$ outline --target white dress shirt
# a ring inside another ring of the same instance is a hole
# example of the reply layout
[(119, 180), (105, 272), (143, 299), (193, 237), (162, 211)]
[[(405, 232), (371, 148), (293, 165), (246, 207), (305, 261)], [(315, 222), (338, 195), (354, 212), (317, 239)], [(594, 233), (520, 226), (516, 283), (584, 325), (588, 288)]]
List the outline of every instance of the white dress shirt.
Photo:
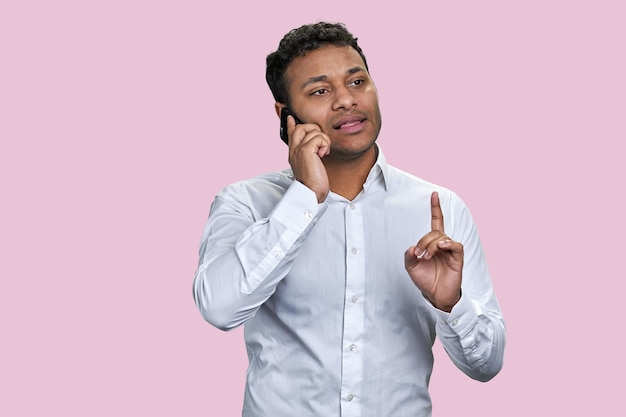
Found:
[[(387, 165), (381, 151), (360, 193), (352, 202), (331, 192), (321, 205), (312, 191), (294, 179), (290, 170), (268, 174), (227, 186), (214, 200), (201, 242), (200, 259), (194, 282), (194, 299), (205, 320), (223, 330), (245, 324), (244, 332), (249, 361), (243, 411), (244, 417), (429, 416), (432, 412), (428, 386), (433, 364), (432, 346), (437, 334), (455, 365), (470, 377), (486, 382), (501, 370), (505, 340), (505, 327), (476, 229), (468, 209), (456, 194)], [(464, 245), (462, 297), (449, 314), (434, 308), (414, 285), (404, 267), (404, 251), (431, 230), (430, 194), (438, 190), (445, 223), (445, 234)]]

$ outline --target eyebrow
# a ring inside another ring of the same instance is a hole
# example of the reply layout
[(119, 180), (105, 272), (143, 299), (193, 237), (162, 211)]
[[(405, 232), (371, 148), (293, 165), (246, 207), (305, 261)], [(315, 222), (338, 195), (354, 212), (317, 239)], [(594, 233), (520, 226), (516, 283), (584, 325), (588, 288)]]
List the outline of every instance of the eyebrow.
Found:
[[(319, 75), (321, 76), (312, 77), (308, 79), (302, 84), (302, 88), (306, 88), (308, 85), (327, 80), (329, 76), (325, 75)], [(366, 70), (363, 67), (357, 66), (347, 70), (345, 74), (350, 75)]]

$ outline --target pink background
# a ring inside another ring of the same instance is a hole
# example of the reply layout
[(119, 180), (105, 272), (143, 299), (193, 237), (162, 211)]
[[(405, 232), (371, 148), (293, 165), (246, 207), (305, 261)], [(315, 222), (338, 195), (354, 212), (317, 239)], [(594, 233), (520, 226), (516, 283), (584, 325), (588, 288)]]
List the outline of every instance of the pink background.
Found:
[(625, 416), (622, 379), (625, 369), (623, 337), (624, 262), (624, 153), (620, 145), (626, 138), (626, 8), (621, 1), (420, 2), (380, 1), (376, 5), (328, 0), (314, 2), (86, 1), (4, 1), (0, 2), (0, 176), (2, 196), (0, 226), (0, 416), (240, 416), (246, 361), (241, 328), (226, 334), (203, 322), (193, 303), (191, 289), (200, 237), (214, 195), (227, 183), (286, 166), (286, 149), (277, 136), (278, 122), (264, 77), (264, 60), (288, 29), (322, 19), (343, 22), (359, 37), (379, 91), (384, 123), (379, 142), (391, 164), (457, 191), (470, 206), (478, 224), (509, 329), (504, 371), (488, 384), (474, 382), (454, 369), (437, 342), (432, 389), (435, 416)]

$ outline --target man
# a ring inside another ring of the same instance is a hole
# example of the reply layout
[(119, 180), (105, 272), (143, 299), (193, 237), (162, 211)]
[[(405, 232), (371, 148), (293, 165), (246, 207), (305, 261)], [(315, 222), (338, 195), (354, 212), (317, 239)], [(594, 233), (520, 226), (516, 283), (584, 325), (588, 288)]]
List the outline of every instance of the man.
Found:
[(194, 282), (195, 302), (206, 320), (220, 329), (230, 329), (245, 323), (245, 339), (249, 359), (243, 416), (426, 416), (432, 413), (428, 385), (433, 365), (432, 345), (437, 334), (455, 365), (475, 380), (488, 381), (501, 370), (506, 332), (475, 225), (464, 203), (452, 192), (389, 166), (376, 142), (382, 124), (377, 93), (364, 55), (355, 38), (341, 25), (322, 22), (294, 29), (281, 40), (278, 50), (267, 57), (267, 76), (278, 116), (287, 106), (298, 119), (288, 115), (286, 126), (291, 169), (264, 175), (228, 186), (215, 198), (202, 239), (199, 265)]

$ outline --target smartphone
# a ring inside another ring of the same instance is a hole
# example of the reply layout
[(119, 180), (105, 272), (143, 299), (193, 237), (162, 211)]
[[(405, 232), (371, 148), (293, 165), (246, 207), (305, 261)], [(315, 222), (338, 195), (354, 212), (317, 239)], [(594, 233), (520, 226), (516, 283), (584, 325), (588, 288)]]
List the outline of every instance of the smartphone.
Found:
[(281, 118), (280, 129), (280, 137), (286, 145), (288, 142), (288, 137), (287, 118), (290, 114), (294, 117), (296, 124), (304, 123), (298, 119), (288, 107), (283, 107), (281, 111), (281, 115), (280, 120)]

